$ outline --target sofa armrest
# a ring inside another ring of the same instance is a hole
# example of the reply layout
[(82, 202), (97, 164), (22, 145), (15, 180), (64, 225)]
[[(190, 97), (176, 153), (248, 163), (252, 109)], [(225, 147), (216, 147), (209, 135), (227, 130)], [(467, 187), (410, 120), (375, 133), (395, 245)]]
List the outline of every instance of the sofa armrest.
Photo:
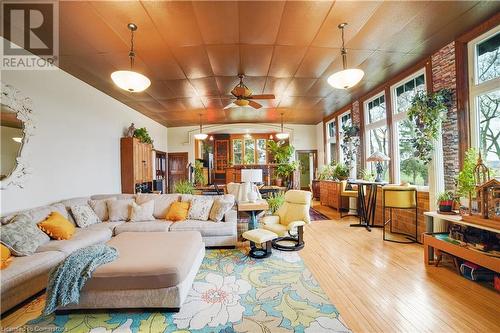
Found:
[(224, 221), (227, 222), (232, 222), (236, 223), (237, 221), (237, 210), (233, 208), (225, 213), (224, 217)]
[(261, 220), (261, 222), (265, 225), (275, 224), (279, 224), (280, 223), (280, 219), (279, 216), (273, 215), (269, 215), (271, 216), (264, 216)]

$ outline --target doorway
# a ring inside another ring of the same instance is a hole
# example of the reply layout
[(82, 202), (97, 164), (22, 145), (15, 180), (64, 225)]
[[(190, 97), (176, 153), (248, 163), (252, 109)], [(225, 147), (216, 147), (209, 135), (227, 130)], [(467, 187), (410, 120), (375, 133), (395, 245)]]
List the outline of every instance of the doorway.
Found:
[(300, 189), (305, 190), (310, 190), (313, 178), (314, 179), (317, 167), (317, 150), (296, 150), (296, 159), (300, 164)]
[(188, 152), (181, 152), (179, 153), (168, 153), (168, 193), (172, 193), (175, 185), (178, 181), (188, 180)]

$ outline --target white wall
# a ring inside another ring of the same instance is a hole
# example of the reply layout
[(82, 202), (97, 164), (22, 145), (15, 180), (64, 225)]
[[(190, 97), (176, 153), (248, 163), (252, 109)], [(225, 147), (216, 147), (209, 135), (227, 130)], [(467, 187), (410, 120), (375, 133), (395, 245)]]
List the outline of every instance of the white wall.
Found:
[(167, 128), (70, 75), (60, 70), (26, 71), (2, 71), (2, 83), (10, 84), (32, 99), (37, 123), (37, 129), (30, 142), (28, 159), (33, 172), (26, 181), (24, 188), (12, 187), (6, 190), (0, 191), (1, 201), (0, 213), (3, 214), (18, 210), (42, 205), (63, 199), (100, 193), (121, 193), (120, 158), (120, 140), (126, 128), (133, 122), (137, 128), (146, 127), (154, 141), (155, 148), (167, 151)]
[[(168, 152), (188, 152), (189, 162), (194, 162), (194, 143), (192, 135), (199, 130), (199, 126), (185, 126), (183, 127), (172, 127), (168, 128)], [(317, 146), (317, 125), (306, 125), (284, 124), (285, 130), (290, 133), (291, 143), (297, 150), (303, 150), (318, 149)], [(213, 124), (204, 126), (204, 132), (209, 133), (217, 132), (218, 133), (245, 133), (245, 129), (250, 133), (277, 132), (280, 128), (280, 124), (260, 124), (246, 123), (244, 124), (231, 124), (227, 125), (219, 124)]]
[(321, 122), (316, 125), (316, 146), (318, 150), (318, 168), (320, 171), (322, 167), (325, 163), (325, 154), (324, 137), (324, 133), (323, 128), (324, 124), (325, 123)]

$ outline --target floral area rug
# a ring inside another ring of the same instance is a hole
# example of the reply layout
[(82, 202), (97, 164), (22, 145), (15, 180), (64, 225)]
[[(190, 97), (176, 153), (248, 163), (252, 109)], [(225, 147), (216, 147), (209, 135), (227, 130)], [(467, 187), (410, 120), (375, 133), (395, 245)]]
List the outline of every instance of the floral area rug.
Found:
[[(248, 257), (244, 251), (237, 250), (208, 250), (200, 270), (197, 275), (192, 289), (179, 313), (134, 311), (128, 312), (110, 312), (80, 313), (42, 317), (30, 321), (22, 329), (26, 332), (90, 332), (95, 333), (164, 332), (225, 332), (260, 332), (265, 333), (278, 332), (349, 332), (336, 309), (305, 266), (298, 253), (274, 251), (270, 258), (257, 260)], [(43, 296), (32, 302), (41, 308), (43, 304)], [(25, 311), (33, 311), (33, 304), (28, 304)]]

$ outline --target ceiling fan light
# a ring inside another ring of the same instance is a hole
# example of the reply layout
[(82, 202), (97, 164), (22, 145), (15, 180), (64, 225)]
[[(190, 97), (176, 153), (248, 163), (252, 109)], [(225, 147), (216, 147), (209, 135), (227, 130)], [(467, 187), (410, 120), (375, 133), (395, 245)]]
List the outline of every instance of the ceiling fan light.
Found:
[(281, 132), (279, 133), (278, 133), (274, 136), (279, 140), (284, 140), (288, 138), (289, 136), (289, 134), (285, 132)]
[(125, 70), (120, 70), (112, 73), (111, 77), (114, 83), (120, 88), (126, 90), (130, 92), (141, 92), (148, 88), (151, 84), (151, 81), (145, 76), (139, 73), (133, 71)]
[(248, 106), (249, 102), (248, 100), (244, 99), (238, 99), (234, 101), (234, 105), (235, 103), (236, 105), (241, 107)]
[(333, 87), (337, 89), (348, 89), (354, 86), (360, 82), (364, 75), (364, 72), (360, 69), (346, 69), (335, 73), (328, 77), (327, 82)]
[(194, 138), (198, 140), (205, 140), (208, 136), (207, 134), (203, 133), (196, 133), (195, 135), (194, 133)]

